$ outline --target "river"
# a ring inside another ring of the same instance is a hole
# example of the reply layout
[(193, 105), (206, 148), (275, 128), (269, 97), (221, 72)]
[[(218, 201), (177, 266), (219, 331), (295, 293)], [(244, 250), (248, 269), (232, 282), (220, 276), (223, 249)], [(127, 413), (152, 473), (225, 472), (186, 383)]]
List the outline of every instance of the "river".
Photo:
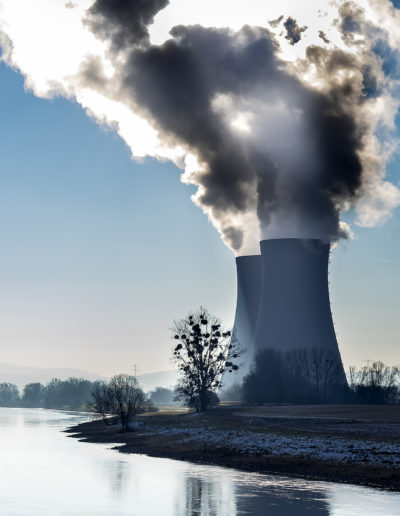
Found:
[(322, 482), (314, 482), (282, 477), (247, 473), (223, 468), (194, 465), (190, 463), (135, 455), (120, 454), (106, 445), (83, 443), (67, 436), (62, 429), (87, 419), (86, 414), (36, 409), (16, 409), (0, 408), (0, 514), (24, 516), (64, 515), (83, 516), (89, 515), (130, 516), (234, 516), (238, 515), (299, 516), (373, 516), (400, 515), (400, 494), (360, 487)]

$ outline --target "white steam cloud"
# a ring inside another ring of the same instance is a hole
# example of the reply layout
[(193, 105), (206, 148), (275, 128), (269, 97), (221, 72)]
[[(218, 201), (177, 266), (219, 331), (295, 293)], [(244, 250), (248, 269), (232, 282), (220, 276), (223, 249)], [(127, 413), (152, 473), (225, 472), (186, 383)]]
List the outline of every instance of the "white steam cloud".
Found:
[(4, 61), (24, 75), (26, 87), (42, 98), (62, 95), (80, 103), (97, 122), (114, 127), (130, 148), (134, 159), (149, 156), (174, 162), (183, 169), (182, 181), (199, 187), (193, 199), (207, 215), (236, 255), (257, 253), (259, 238), (282, 237), (314, 237), (333, 241), (352, 232), (340, 219), (340, 212), (355, 207), (358, 225), (370, 227), (383, 223), (400, 203), (400, 189), (386, 179), (386, 165), (397, 145), (393, 135), (400, 102), (399, 87), (400, 11), (388, 0), (269, 2), (258, 0), (221, 0), (217, 3), (206, 0), (154, 0), (125, 2), (101, 0), (34, 0), (0, 0), (0, 40)]

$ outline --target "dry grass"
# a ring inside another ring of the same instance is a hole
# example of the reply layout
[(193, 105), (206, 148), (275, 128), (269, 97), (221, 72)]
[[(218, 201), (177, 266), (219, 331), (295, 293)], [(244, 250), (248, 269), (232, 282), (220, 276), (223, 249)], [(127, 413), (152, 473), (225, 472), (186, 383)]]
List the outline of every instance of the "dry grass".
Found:
[(297, 418), (345, 419), (349, 420), (370, 421), (392, 423), (400, 423), (400, 405), (278, 405), (272, 405), (268, 406), (254, 407), (246, 406), (238, 407), (236, 414), (244, 417)]

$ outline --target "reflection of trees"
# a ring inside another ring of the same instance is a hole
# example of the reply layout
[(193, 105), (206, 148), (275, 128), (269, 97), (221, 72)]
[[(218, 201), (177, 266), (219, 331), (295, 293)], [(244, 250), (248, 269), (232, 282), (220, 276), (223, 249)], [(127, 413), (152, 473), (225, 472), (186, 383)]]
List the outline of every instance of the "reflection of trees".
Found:
[(185, 479), (185, 510), (186, 514), (192, 513), (197, 514), (201, 514), (204, 500), (208, 505), (210, 500), (209, 498), (210, 484), (205, 482), (198, 478), (189, 477)]
[(176, 499), (174, 516), (235, 516), (240, 514), (277, 516), (328, 516), (330, 512), (325, 487), (305, 481), (268, 476), (227, 471), (221, 474), (221, 470), (215, 469), (215, 475), (200, 476), (204, 470), (199, 470), (199, 476), (189, 473), (180, 481)]
[(124, 461), (120, 460), (114, 460), (106, 463), (106, 465), (109, 477), (109, 481), (113, 495), (114, 495), (118, 498), (125, 493), (128, 483), (130, 479), (130, 469)]
[(181, 484), (181, 490), (178, 491), (178, 495), (175, 507), (175, 516), (236, 516), (235, 500), (232, 479), (226, 478), (217, 478), (211, 479), (194, 476), (185, 476)]

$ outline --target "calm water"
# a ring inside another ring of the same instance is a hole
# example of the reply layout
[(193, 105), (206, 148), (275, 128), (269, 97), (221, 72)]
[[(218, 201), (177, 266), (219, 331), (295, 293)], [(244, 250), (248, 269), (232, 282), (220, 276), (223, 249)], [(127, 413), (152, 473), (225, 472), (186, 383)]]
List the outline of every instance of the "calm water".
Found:
[(245, 473), (222, 468), (198, 466), (183, 462), (120, 454), (102, 445), (81, 443), (61, 432), (63, 428), (85, 419), (84, 415), (45, 410), (11, 409), (0, 408), (0, 515), (58, 515), (122, 515), (187, 516), (191, 515), (212, 516), (232, 516), (244, 514), (275, 516), (330, 515), (339, 516), (400, 515), (400, 495), (371, 489)]

